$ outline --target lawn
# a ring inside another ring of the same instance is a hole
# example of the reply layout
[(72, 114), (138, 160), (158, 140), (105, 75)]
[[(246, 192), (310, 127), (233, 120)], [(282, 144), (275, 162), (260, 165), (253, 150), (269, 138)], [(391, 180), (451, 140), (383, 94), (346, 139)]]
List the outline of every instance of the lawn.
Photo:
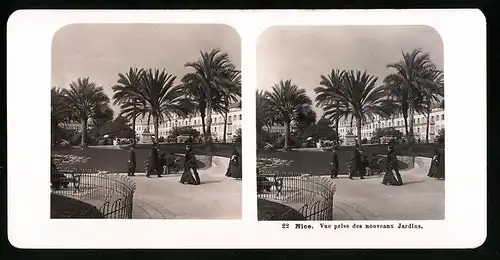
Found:
[[(95, 148), (88, 148), (81, 150), (77, 148), (72, 148), (70, 149), (62, 149), (52, 150), (52, 154), (63, 155), (72, 155), (73, 161), (69, 167), (88, 169), (93, 169), (104, 170), (115, 173), (123, 173), (127, 172), (128, 150)], [(144, 161), (150, 156), (151, 150), (149, 149), (136, 149), (136, 155), (137, 165), (136, 172), (144, 172)], [(199, 168), (206, 166), (202, 162), (198, 161)], [(183, 157), (181, 157), (180, 163), (183, 164)], [(160, 150), (164, 152), (170, 152), (162, 149)]]

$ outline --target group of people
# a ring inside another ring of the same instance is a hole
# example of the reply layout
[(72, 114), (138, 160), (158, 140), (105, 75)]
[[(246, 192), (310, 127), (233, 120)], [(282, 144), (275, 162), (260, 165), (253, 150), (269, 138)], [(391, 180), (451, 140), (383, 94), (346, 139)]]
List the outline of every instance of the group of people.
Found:
[[(388, 151), (385, 160), (385, 164), (383, 158), (378, 158), (374, 153), (372, 160), (368, 160), (368, 156), (366, 156), (362, 147), (358, 145), (355, 146), (354, 154), (349, 166), (349, 179), (353, 180), (353, 177), (358, 176), (363, 180), (367, 174), (371, 175), (374, 170), (378, 169), (379, 175), (382, 171), (386, 171), (384, 177), (381, 183), (385, 185), (402, 186), (403, 182), (399, 169), (398, 160), (395, 154), (393, 143), (388, 143)], [(444, 162), (443, 157), (439, 150), (435, 149), (428, 175), (429, 176), (440, 180), (444, 178)], [(336, 147), (335, 145), (332, 152), (331, 167), (331, 178), (335, 179), (338, 178), (339, 166), (339, 160)]]
[[(172, 152), (167, 160), (165, 153), (162, 153), (159, 157), (160, 151), (155, 145), (151, 150), (151, 154), (146, 164), (146, 177), (150, 178), (150, 175), (156, 174), (158, 178), (161, 178), (163, 174), (169, 174), (171, 167), (177, 167), (179, 159)], [(179, 182), (183, 184), (200, 185), (201, 181), (198, 172), (197, 173), (198, 166), (196, 158), (193, 152), (191, 144), (187, 143), (185, 147), (185, 154), (184, 159), (183, 172)], [(233, 148), (232, 155), (225, 176), (237, 179), (242, 179), (242, 172), (241, 155), (234, 146)], [(128, 176), (134, 176), (136, 168), (136, 154), (133, 144), (130, 148), (128, 159)]]
[[(171, 168), (176, 166), (179, 158), (172, 152), (167, 159), (165, 153), (160, 154), (158, 147), (153, 147), (150, 156), (146, 162), (146, 177), (150, 177), (151, 174), (155, 174), (160, 177), (165, 174), (169, 174)], [(131, 144), (128, 157), (128, 176), (134, 176), (135, 174), (137, 162), (136, 161), (136, 157), (135, 148)]]
[[(381, 183), (385, 185), (394, 185), (398, 186), (403, 185), (403, 182), (399, 170), (397, 159), (394, 153), (394, 148), (392, 144), (388, 144), (388, 150), (387, 157), (385, 161), (385, 165), (382, 165), (382, 159), (377, 158), (374, 154), (372, 160), (368, 160), (368, 156), (364, 152), (361, 146), (357, 145), (356, 144), (352, 159), (349, 166), (349, 179), (353, 180), (353, 177), (360, 177), (360, 179), (365, 179), (366, 174), (371, 175), (373, 170), (378, 169), (379, 175), (384, 167), (386, 173)], [(338, 178), (339, 166), (339, 162), (337, 148), (335, 145), (332, 152), (331, 171), (331, 178), (335, 179)]]

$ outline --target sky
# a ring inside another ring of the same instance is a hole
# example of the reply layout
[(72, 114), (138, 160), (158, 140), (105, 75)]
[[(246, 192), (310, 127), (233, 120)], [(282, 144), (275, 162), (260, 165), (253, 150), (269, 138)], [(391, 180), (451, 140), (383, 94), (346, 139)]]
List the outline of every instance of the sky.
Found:
[[(186, 62), (196, 62), (200, 56), (200, 51), (208, 52), (214, 48), (218, 48), (223, 52), (227, 53), (237, 68), (241, 69), (241, 44), (239, 34), (233, 28), (224, 25), (194, 24), (189, 25), (159, 24), (74, 24), (63, 27), (54, 35), (52, 43), (52, 86), (67, 88), (70, 82), (82, 78), (88, 77), (98, 85), (103, 87), (107, 95), (111, 98), (113, 94), (111, 87), (117, 83), (119, 73), (126, 73), (130, 67), (166, 69), (167, 72), (177, 77), (176, 83), (180, 83), (181, 77), (192, 69), (183, 67)], [(118, 106), (112, 106), (116, 117), (119, 111)]]
[[(387, 64), (402, 60), (402, 51), (409, 52), (416, 48), (420, 48), (424, 52), (429, 53), (431, 59), (439, 69), (443, 69), (443, 44), (440, 36), (433, 28), (424, 26), (280, 26), (267, 29), (259, 38), (257, 44), (257, 88), (263, 90), (269, 90), (281, 80), (291, 79), (294, 84), (306, 90), (309, 97), (314, 101), (315, 97), (314, 88), (319, 86), (320, 75), (329, 75), (332, 69), (353, 70), (366, 70), (370, 74), (378, 77), (377, 83), (382, 84), (383, 79), (395, 70), (386, 68)], [(323, 113), (322, 109), (313, 105), (318, 120)]]

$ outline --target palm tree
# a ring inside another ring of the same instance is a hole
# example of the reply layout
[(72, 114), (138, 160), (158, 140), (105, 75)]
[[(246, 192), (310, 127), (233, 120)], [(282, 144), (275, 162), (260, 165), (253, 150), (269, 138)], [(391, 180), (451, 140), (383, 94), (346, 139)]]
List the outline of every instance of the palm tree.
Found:
[(137, 100), (135, 104), (138, 113), (143, 115), (148, 114), (148, 126), (149, 124), (149, 118), (153, 118), (155, 140), (158, 141), (159, 131), (159, 123), (165, 119), (171, 120), (173, 115), (184, 117), (188, 115), (192, 110), (192, 103), (190, 99), (184, 95), (183, 85), (174, 85), (176, 77), (168, 73), (164, 70), (150, 69), (139, 74), (139, 81), (137, 87), (133, 87), (129, 86), (122, 89), (114, 88), (118, 91), (122, 91), (126, 96), (126, 100)]
[(226, 136), (227, 128), (228, 114), (230, 107), (234, 102), (239, 102), (234, 105), (241, 107), (241, 101), (239, 101), (241, 94), (241, 72), (233, 68), (225, 73), (228, 75), (221, 79), (220, 85), (222, 86), (223, 97), (224, 103), (224, 108), (222, 112), (222, 115), (224, 118), (223, 143), (226, 143)]
[(98, 86), (88, 78), (78, 78), (77, 81), (72, 81), (69, 85), (69, 89), (64, 89), (64, 95), (67, 103), (70, 107), (72, 111), (72, 117), (79, 121), (82, 125), (81, 142), (80, 147), (87, 147), (86, 139), (88, 124), (91, 119), (98, 124), (113, 119), (113, 112), (109, 106), (110, 101), (108, 96), (104, 92), (103, 88)]
[(268, 100), (264, 91), (261, 90), (256, 92), (256, 125), (257, 141), (260, 145), (263, 128), (265, 126), (271, 127), (272, 123), (273, 111), (271, 111), (270, 105)]
[(410, 53), (402, 53), (403, 59), (396, 63), (391, 63), (386, 66), (389, 68), (394, 68), (397, 72), (389, 76), (394, 78), (393, 80), (398, 83), (400, 88), (405, 89), (406, 93), (406, 97), (408, 104), (408, 116), (409, 120), (407, 138), (410, 144), (414, 144), (414, 131), (413, 127), (414, 121), (414, 113), (416, 112), (415, 105), (422, 102), (426, 102), (422, 98), (420, 102), (415, 102), (417, 98), (421, 98), (422, 86), (420, 81), (429, 67), (433, 65), (430, 60), (428, 53), (424, 53), (419, 49), (415, 49)]
[(345, 74), (345, 71), (338, 70), (332, 70), (328, 76), (321, 75), (320, 87), (315, 88), (316, 95), (316, 107), (322, 106), (325, 112), (326, 119), (327, 119), (335, 123), (335, 130), (338, 134), (339, 126), (339, 122), (341, 118), (339, 100), (333, 99), (331, 95), (329, 95), (329, 90), (337, 87), (341, 85), (343, 75)]
[(194, 99), (202, 118), (202, 125), (206, 144), (212, 142), (211, 128), (212, 118), (212, 112), (217, 112), (224, 111), (223, 98), (222, 100), (223, 94), (221, 83), (227, 74), (233, 68), (228, 53), (223, 53), (218, 49), (213, 49), (209, 52), (200, 52), (201, 58), (196, 62), (190, 62), (185, 64), (185, 67), (190, 67), (194, 69), (194, 72), (188, 73), (183, 77), (182, 81), (185, 86), (186, 92), (190, 97)]
[(52, 144), (56, 146), (56, 139), (55, 135), (60, 123), (67, 124), (71, 121), (71, 113), (72, 112), (70, 107), (66, 101), (67, 101), (64, 95), (65, 92), (60, 88), (54, 86), (51, 89), (51, 130)]
[(329, 100), (325, 114), (337, 120), (340, 118), (350, 119), (351, 125), (354, 118), (356, 122), (358, 144), (361, 140), (361, 125), (370, 121), (374, 121), (376, 115), (384, 118), (388, 118), (394, 109), (394, 105), (392, 101), (387, 98), (385, 87), (376, 85), (378, 78), (368, 74), (367, 71), (362, 72), (358, 70), (352, 71), (339, 71), (332, 73), (338, 75), (338, 79), (336, 79), (329, 85), (317, 88), (316, 92), (323, 96), (319, 100)]
[(433, 66), (425, 73), (424, 77), (420, 79), (420, 83), (423, 88), (423, 95), (425, 99), (425, 111), (427, 120), (426, 127), (426, 143), (430, 142), (429, 141), (429, 137), (430, 115), (433, 104), (440, 101), (440, 99), (444, 94), (444, 76), (442, 71)]
[(290, 79), (285, 81), (281, 80), (278, 84), (273, 85), (271, 92), (266, 91), (265, 95), (268, 100), (270, 109), (274, 111), (276, 120), (285, 126), (285, 140), (284, 149), (288, 150), (288, 141), (291, 130), (291, 122), (297, 119), (300, 113), (307, 107), (312, 105), (312, 101), (306, 94), (305, 89), (299, 89), (298, 85), (292, 84)]
[(132, 127), (134, 135), (133, 144), (137, 143), (136, 142), (136, 132), (135, 128), (136, 120), (137, 116), (142, 112), (142, 114), (147, 113), (146, 107), (144, 103), (141, 103), (142, 106), (138, 106), (138, 99), (129, 93), (134, 89), (138, 89), (140, 84), (140, 78), (144, 71), (145, 70), (130, 67), (128, 72), (125, 75), (119, 72), (119, 78), (117, 82), (118, 84), (112, 87), (114, 93), (113, 98), (114, 100), (113, 104), (115, 105), (120, 104), (121, 112), (119, 114), (127, 119), (132, 121)]

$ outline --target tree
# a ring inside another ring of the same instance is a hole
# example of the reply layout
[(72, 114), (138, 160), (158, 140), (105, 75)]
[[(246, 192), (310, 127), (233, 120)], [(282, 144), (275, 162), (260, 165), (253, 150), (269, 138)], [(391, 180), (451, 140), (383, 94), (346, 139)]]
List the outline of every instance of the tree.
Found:
[(104, 92), (103, 88), (98, 86), (88, 78), (78, 78), (77, 81), (72, 81), (69, 85), (69, 89), (64, 89), (64, 95), (67, 103), (70, 107), (72, 112), (72, 117), (79, 121), (82, 124), (81, 141), (80, 147), (86, 147), (86, 137), (89, 120), (93, 120), (96, 125), (97, 125), (107, 122), (113, 118), (113, 112), (109, 105), (110, 101), (108, 96)]
[(336, 70), (332, 70), (328, 76), (321, 75), (320, 87), (315, 88), (316, 95), (316, 106), (318, 107), (322, 106), (325, 113), (325, 117), (334, 122), (335, 126), (335, 132), (339, 133), (338, 132), (339, 128), (339, 123), (340, 119), (344, 116), (340, 111), (339, 100), (330, 95), (330, 90), (339, 87), (342, 83), (342, 78), (346, 71)]
[(241, 96), (241, 72), (237, 70), (234, 67), (224, 73), (228, 75), (224, 75), (221, 78), (221, 83), (223, 95), (224, 107), (222, 115), (224, 119), (223, 142), (226, 143), (227, 124), (228, 118), (228, 114), (231, 104), (238, 102), (235, 104), (241, 108), (241, 101), (239, 100)]
[(209, 52), (200, 52), (201, 58), (196, 62), (190, 62), (185, 64), (185, 67), (190, 67), (195, 71), (185, 75), (182, 80), (182, 81), (185, 86), (186, 94), (192, 98), (196, 103), (197, 107), (202, 119), (203, 134), (205, 139), (205, 143), (212, 143), (211, 125), (212, 121), (212, 112), (220, 112), (224, 111), (225, 107), (223, 103), (223, 99), (224, 93), (221, 86), (228, 74), (228, 71), (232, 71), (234, 67), (231, 63), (228, 53), (223, 53), (218, 49), (213, 49)]
[(101, 138), (106, 135), (109, 135), (111, 139), (112, 138), (131, 138), (133, 137), (135, 132), (133, 130), (128, 124), (128, 120), (124, 117), (118, 116), (111, 122), (109, 122), (101, 126), (94, 127), (91, 131), (95, 132), (97, 137)]
[(316, 131), (318, 138), (323, 139), (331, 140), (334, 141), (338, 141), (339, 139), (338, 132), (335, 131), (330, 125), (331, 125), (331, 121), (323, 117), (316, 123)]
[(328, 104), (329, 108), (324, 114), (335, 120), (342, 118), (350, 119), (351, 125), (354, 119), (356, 120), (357, 136), (359, 143), (361, 140), (361, 125), (369, 121), (373, 121), (376, 115), (384, 118), (388, 118), (394, 110), (394, 103), (387, 98), (387, 92), (384, 86), (376, 86), (378, 78), (368, 74), (367, 71), (362, 72), (358, 70), (342, 71), (337, 70), (331, 73), (336, 75), (329, 85), (325, 85), (314, 90), (321, 95), (320, 104)]
[(396, 139), (400, 139), (403, 137), (403, 133), (393, 127), (388, 127), (386, 128), (378, 128), (374, 130), (373, 135), (372, 133), (373, 138), (380, 139), (381, 137), (388, 136), (393, 137)]
[(273, 85), (272, 92), (266, 91), (266, 97), (269, 101), (269, 107), (275, 114), (275, 118), (276, 122), (285, 125), (285, 135), (284, 148), (285, 150), (289, 149), (288, 143), (291, 130), (291, 122), (298, 119), (300, 113), (312, 105), (312, 101), (306, 94), (305, 89), (299, 89), (298, 85), (292, 84), (290, 79), (285, 81), (281, 80), (278, 84)]
[(445, 130), (446, 129), (442, 128), (438, 131), (436, 138), (436, 142), (440, 144), (444, 144), (445, 142)]
[(236, 130), (235, 135), (233, 141), (236, 144), (241, 145), (242, 143), (242, 131), (240, 128)]
[(170, 74), (165, 70), (149, 69), (139, 74), (139, 81), (137, 86), (129, 86), (114, 88), (126, 95), (126, 100), (137, 100), (136, 105), (139, 113), (144, 114), (148, 113), (148, 126), (149, 124), (149, 117), (153, 119), (155, 137), (158, 138), (159, 134), (159, 123), (165, 119), (171, 120), (174, 115), (185, 117), (193, 110), (192, 100), (184, 95), (183, 85), (175, 85), (175, 81), (176, 77)]
[[(113, 97), (114, 101), (114, 105), (120, 104), (120, 108), (121, 110), (120, 115), (132, 121), (133, 137), (134, 135), (133, 141), (135, 145), (136, 139), (135, 126), (137, 117), (140, 113), (144, 117), (148, 113), (147, 106), (143, 102), (139, 104), (138, 98), (132, 95), (133, 91), (138, 89), (140, 85), (140, 80), (141, 76), (144, 72), (144, 70), (130, 67), (128, 72), (125, 74), (119, 73), (119, 78), (117, 82), (118, 84), (112, 87), (114, 93)], [(140, 101), (145, 101), (141, 99)], [(148, 125), (149, 128), (149, 122)]]
[(307, 106), (300, 109), (297, 118), (294, 123), (296, 123), (294, 128), (298, 135), (304, 135), (304, 134), (312, 125), (313, 127), (316, 122), (316, 114), (314, 110), (312, 110), (311, 106)]
[(67, 102), (67, 100), (65, 97), (65, 92), (60, 88), (54, 87), (51, 88), (51, 131), (52, 143), (55, 147), (58, 139), (57, 136), (62, 135), (61, 130), (59, 126), (61, 124), (67, 124), (71, 121), (72, 113), (71, 108)]
[(184, 126), (180, 127), (176, 127), (172, 128), (170, 132), (170, 136), (175, 137), (182, 135), (190, 136), (196, 139), (199, 137), (200, 133), (195, 129), (194, 129), (189, 126)]
[(420, 79), (420, 83), (423, 87), (423, 92), (425, 99), (425, 109), (427, 121), (426, 124), (426, 143), (429, 143), (429, 137), (430, 115), (432, 108), (433, 104), (440, 101), (440, 98), (444, 96), (444, 76), (442, 71), (438, 69), (433, 66), (431, 66), (428, 71), (424, 73), (423, 77)]
[(396, 63), (391, 63), (386, 66), (389, 68), (394, 68), (397, 72), (388, 76), (392, 82), (399, 90), (394, 90), (396, 94), (397, 92), (404, 93), (404, 96), (400, 94), (398, 95), (400, 99), (404, 99), (408, 107), (408, 115), (409, 123), (405, 119), (405, 126), (407, 129), (407, 138), (410, 145), (414, 143), (414, 131), (413, 126), (414, 122), (414, 113), (419, 110), (417, 106), (425, 104), (425, 97), (422, 95), (424, 86), (421, 83), (421, 79), (425, 76), (425, 72), (428, 71), (429, 67), (434, 65), (430, 61), (428, 53), (424, 53), (419, 49), (415, 49), (410, 53), (402, 53), (403, 59)]
[(261, 90), (256, 92), (256, 125), (257, 141), (259, 145), (262, 140), (263, 136), (263, 127), (266, 126), (270, 127), (273, 123), (273, 111), (271, 110), (269, 101), (266, 96), (264, 91)]

